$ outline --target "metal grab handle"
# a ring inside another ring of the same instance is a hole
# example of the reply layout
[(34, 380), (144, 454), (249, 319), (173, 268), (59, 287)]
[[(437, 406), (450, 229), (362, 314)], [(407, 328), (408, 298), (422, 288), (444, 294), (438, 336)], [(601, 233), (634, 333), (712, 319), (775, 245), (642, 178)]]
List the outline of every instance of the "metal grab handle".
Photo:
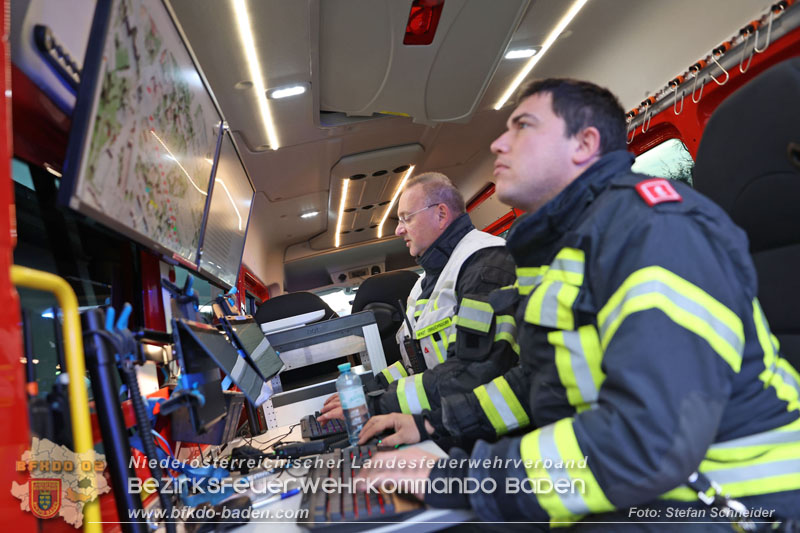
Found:
[(743, 67), (744, 59), (747, 46), (747, 42), (749, 39), (751, 34), (750, 30), (743, 33), (744, 37), (741, 44), (742, 50), (741, 56), (739, 64), (739, 70), (742, 74), (746, 73), (750, 66), (755, 50), (755, 44), (749, 55), (747, 60), (747, 64)]
[(681, 90), (680, 99), (680, 109), (677, 108), (678, 100), (678, 88), (684, 80), (683, 76), (678, 76), (669, 83), (670, 88), (674, 91), (673, 111), (676, 116), (680, 115), (683, 110), (685, 93)]
[(696, 99), (695, 94), (697, 86), (698, 79), (697, 75), (695, 75), (695, 79), (693, 87), (692, 96), (691, 95), (692, 100), (695, 104), (699, 103), (702, 97), (704, 86), (704, 82), (700, 87), (700, 92)]
[(652, 116), (650, 109), (652, 107), (648, 104), (645, 108), (645, 112), (642, 123), (642, 133), (646, 133), (649, 129), (650, 123)]
[[(771, 36), (771, 31), (774, 15), (774, 9), (780, 4), (776, 4), (770, 11), (768, 21), (767, 35), (763, 49), (758, 49), (758, 41), (759, 35), (758, 28), (756, 28), (755, 33), (754, 52), (761, 53), (765, 52), (768, 48), (770, 44)], [(779, 9), (782, 10), (783, 8)]]
[[(55, 295), (62, 310), (64, 320), (63, 327), (63, 337), (65, 346), (66, 370), (70, 378), (68, 388), (74, 447), (77, 454), (93, 451), (93, 444), (87, 391), (83, 379), (86, 373), (81, 326), (78, 310), (78, 302), (74, 290), (63, 278), (52, 274), (13, 264), (10, 270), (12, 282), (18, 286), (50, 292)], [(102, 533), (99, 499), (95, 498), (92, 502), (86, 502), (84, 508), (84, 533)], [(89, 476), (91, 487), (96, 488), (96, 476)]]
[[(636, 133), (636, 127), (631, 128), (634, 117), (636, 113), (632, 112), (627, 115), (628, 119), (627, 121), (628, 127), (627, 125), (626, 140), (626, 144), (631, 145)], [(631, 136), (628, 138), (628, 134)]]

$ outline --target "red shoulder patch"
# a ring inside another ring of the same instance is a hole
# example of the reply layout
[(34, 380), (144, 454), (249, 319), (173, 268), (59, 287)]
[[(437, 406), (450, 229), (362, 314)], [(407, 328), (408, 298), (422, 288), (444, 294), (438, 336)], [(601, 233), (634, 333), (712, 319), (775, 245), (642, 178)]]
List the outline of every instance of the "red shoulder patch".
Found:
[(658, 178), (641, 181), (635, 187), (639, 194), (645, 201), (651, 207), (657, 204), (667, 202), (681, 202), (682, 198), (667, 179)]

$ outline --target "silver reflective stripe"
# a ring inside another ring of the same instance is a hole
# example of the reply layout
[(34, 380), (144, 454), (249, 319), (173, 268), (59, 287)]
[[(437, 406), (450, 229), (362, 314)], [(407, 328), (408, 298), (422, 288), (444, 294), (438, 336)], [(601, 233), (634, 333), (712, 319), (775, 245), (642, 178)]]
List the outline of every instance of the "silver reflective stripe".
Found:
[[(556, 486), (573, 486), (571, 479), (566, 468), (562, 467), (558, 468), (555, 465), (562, 463), (562, 459), (558, 450), (554, 433), (555, 424), (551, 424), (541, 429), (539, 437), (539, 445), (542, 463), (544, 465), (550, 464), (552, 466), (546, 468), (554, 487)], [(588, 514), (590, 511), (581, 494), (577, 491), (573, 494), (565, 493), (559, 495), (560, 500), (567, 510), (574, 515)], [(567, 481), (559, 485), (557, 484), (562, 479)]]
[(581, 341), (579, 332), (575, 331), (564, 331), (563, 335), (565, 346), (569, 350), (571, 366), (579, 391), (584, 402), (589, 403), (597, 402), (598, 396), (598, 391), (595, 385)]
[(618, 317), (627, 301), (639, 296), (654, 293), (664, 295), (675, 305), (704, 321), (723, 339), (734, 348), (737, 354), (741, 354), (743, 350), (743, 341), (723, 322), (718, 319), (703, 306), (673, 289), (669, 285), (657, 280), (651, 280), (636, 285), (626, 292), (624, 298), (616, 308), (610, 311), (604, 322), (600, 327), (600, 337), (603, 338), (608, 327)]
[(796, 442), (800, 443), (800, 431), (783, 431), (771, 430), (765, 432), (718, 443), (713, 444), (710, 448), (710, 450), (736, 448), (743, 447)]
[(539, 284), (543, 280), (543, 275), (540, 274), (535, 276), (518, 276), (517, 281), (518, 285), (525, 287), (533, 286)]
[(544, 326), (553, 327), (557, 327), (557, 321), (558, 301), (557, 296), (563, 285), (563, 282), (553, 282), (546, 290), (546, 292), (542, 300), (540, 318), (540, 324)]
[(266, 337), (259, 343), (259, 344), (256, 348), (251, 355), (253, 362), (257, 364), (259, 360), (271, 347), (269, 342)]
[(516, 324), (513, 322), (508, 322), (502, 321), (498, 319), (496, 329), (496, 335), (500, 333), (507, 333), (516, 338)]
[(788, 474), (794, 472), (800, 472), (800, 459), (786, 459), (767, 463), (703, 472), (710, 479), (723, 486), (727, 484), (741, 482), (762, 480), (766, 478)]
[(584, 267), (585, 263), (582, 261), (573, 260), (557, 258), (551, 263), (550, 268), (552, 270), (554, 269), (569, 272), (584, 275)]
[(507, 403), (501, 392), (494, 381), (492, 381), (484, 386), (487, 393), (493, 405), (502, 419), (508, 432), (519, 427), (519, 423)]
[(394, 364), (382, 371), (383, 373), (387, 373), (390, 375), (385, 377), (390, 378), (392, 379), (387, 379), (390, 383), (398, 380), (404, 377), (398, 368)]
[[(800, 397), (800, 385), (796, 380), (793, 375), (786, 370), (782, 368), (778, 368), (773, 361), (772, 369), (775, 374), (781, 377), (784, 383), (793, 387), (797, 392)], [(776, 353), (776, 358), (778, 355)]]
[(474, 321), (487, 326), (486, 331), (490, 328), (493, 314), (492, 311), (487, 311), (474, 308), (465, 302), (464, 302), (460, 308), (458, 313), (458, 317), (468, 320)]
[(404, 390), (405, 397), (411, 414), (418, 414), (422, 413), (422, 408), (414, 379), (414, 375), (403, 379), (405, 381)]

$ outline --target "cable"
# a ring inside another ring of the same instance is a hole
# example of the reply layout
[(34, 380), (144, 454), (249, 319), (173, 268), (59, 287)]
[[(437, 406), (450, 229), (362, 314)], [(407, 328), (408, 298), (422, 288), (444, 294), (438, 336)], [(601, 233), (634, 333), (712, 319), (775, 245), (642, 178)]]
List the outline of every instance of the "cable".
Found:
[[(157, 483), (159, 498), (165, 511), (166, 516), (171, 516), (172, 508), (172, 503), (168, 495), (161, 491), (163, 472), (157, 460), (157, 455), (153, 439), (147, 437), (152, 431), (148, 412), (141, 395), (133, 361), (126, 359), (121, 362), (121, 370), (129, 389), (140, 434), (145, 453), (150, 461), (148, 461), (151, 472), (155, 478)], [(164, 523), (168, 533), (175, 533), (176, 529), (175, 522), (165, 518)]]

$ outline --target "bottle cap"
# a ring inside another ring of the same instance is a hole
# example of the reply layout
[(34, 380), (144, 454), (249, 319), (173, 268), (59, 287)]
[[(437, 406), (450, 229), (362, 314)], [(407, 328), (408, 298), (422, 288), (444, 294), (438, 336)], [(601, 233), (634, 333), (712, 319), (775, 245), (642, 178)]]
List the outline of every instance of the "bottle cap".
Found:
[(338, 368), (341, 373), (345, 373), (350, 371), (351, 367), (351, 363), (345, 363), (338, 365)]

